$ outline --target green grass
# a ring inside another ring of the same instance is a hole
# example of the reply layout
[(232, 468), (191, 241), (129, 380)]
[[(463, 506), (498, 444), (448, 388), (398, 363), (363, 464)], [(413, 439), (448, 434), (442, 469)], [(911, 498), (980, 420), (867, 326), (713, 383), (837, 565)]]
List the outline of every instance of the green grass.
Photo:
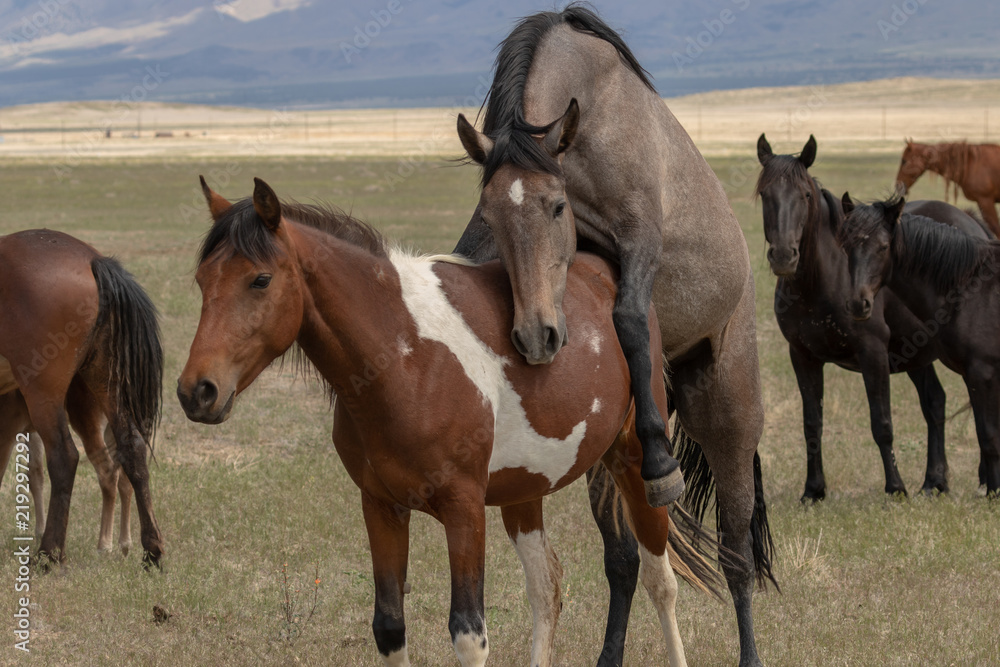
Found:
[[(14, 652), (10, 618), (15, 606), (13, 557), (0, 557), (0, 627), (8, 639), (0, 649), (0, 664), (308, 664), (369, 665), (379, 663), (370, 630), (373, 595), (370, 560), (357, 489), (347, 476), (329, 441), (332, 417), (320, 386), (295, 378), (290, 368), (270, 370), (241, 399), (230, 422), (213, 427), (189, 423), (172, 394), (197, 323), (200, 300), (193, 278), (195, 252), (207, 224), (196, 175), (205, 173), (221, 193), (234, 199), (251, 193), (253, 175), (265, 178), (282, 197), (328, 200), (381, 227), (388, 235), (432, 253), (451, 249), (475, 204), (477, 171), (444, 163), (419, 163), (411, 175), (399, 161), (272, 159), (262, 161), (97, 162), (81, 164), (58, 181), (50, 164), (17, 161), (0, 167), (0, 232), (43, 226), (63, 229), (122, 259), (161, 309), (166, 357), (165, 409), (152, 470), (153, 499), (167, 547), (164, 573), (145, 573), (139, 564), (137, 520), (134, 529), (137, 550), (127, 557), (95, 553), (100, 492), (89, 464), (80, 465), (71, 515), (66, 570), (32, 579), (32, 656)], [(757, 284), (758, 332), (767, 422), (760, 448), (783, 593), (768, 592), (754, 598), (759, 651), (769, 665), (991, 665), (1000, 661), (996, 607), (1000, 588), (1000, 524), (997, 506), (978, 496), (976, 472), (979, 456), (969, 413), (948, 422), (947, 443), (953, 492), (946, 498), (887, 499), (860, 375), (832, 368), (826, 371), (825, 460), (829, 499), (814, 508), (800, 506), (805, 464), (798, 391), (771, 305), (774, 281), (767, 269), (759, 208), (749, 201), (756, 161), (747, 157), (713, 161), (749, 241)], [(546, 500), (548, 529), (566, 570), (557, 647), (558, 665), (593, 664), (600, 649), (607, 594), (598, 533), (592, 523), (582, 483)], [(456, 664), (447, 633), (449, 583), (443, 529), (425, 515), (414, 515), (406, 616), (414, 664)], [(489, 510), (486, 601), (492, 665), (524, 665), (532, 632), (520, 567), (495, 510)], [(735, 664), (738, 649), (733, 609), (682, 587), (677, 610), (689, 661), (693, 665)], [(838, 196), (848, 188), (857, 199), (885, 195), (897, 167), (897, 156), (823, 159), (812, 170)], [(911, 493), (919, 489), (925, 458), (925, 429), (913, 389), (897, 376), (892, 383), (898, 465)], [(627, 664), (662, 664), (663, 645), (652, 606), (639, 590), (632, 617)], [(307, 609), (318, 565), (319, 601), (314, 617), (290, 634), (283, 613), (282, 567), (285, 563), (301, 610)], [(13, 545), (13, 491), (9, 474), (1, 492), (0, 544)], [(950, 415), (967, 402), (961, 378), (941, 369)], [(942, 185), (921, 180), (914, 195), (939, 198)], [(153, 623), (154, 604), (173, 614), (162, 626)]]

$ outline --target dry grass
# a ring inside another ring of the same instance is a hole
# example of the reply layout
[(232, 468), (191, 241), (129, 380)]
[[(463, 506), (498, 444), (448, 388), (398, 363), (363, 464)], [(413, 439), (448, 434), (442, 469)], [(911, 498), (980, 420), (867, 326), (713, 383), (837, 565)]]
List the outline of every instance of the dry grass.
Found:
[[(233, 182), (217, 186), (230, 197), (249, 195), (252, 175), (264, 176), (283, 196), (327, 199), (428, 252), (449, 250), (475, 205), (475, 170), (427, 160), (398, 182), (399, 160), (300, 159), (113, 159), (86, 161), (57, 180), (53, 162), (36, 159), (0, 165), (0, 232), (43, 226), (62, 228), (121, 258), (146, 287), (161, 310), (166, 352), (165, 414), (152, 471), (154, 500), (167, 545), (165, 573), (143, 573), (137, 555), (101, 557), (94, 552), (99, 493), (89, 465), (80, 466), (71, 518), (66, 571), (32, 580), (32, 656), (16, 655), (10, 638), (0, 649), (0, 663), (197, 665), (292, 664), (370, 665), (378, 663), (370, 629), (373, 593), (369, 556), (358, 495), (330, 445), (331, 416), (320, 388), (294, 377), (290, 369), (273, 368), (241, 399), (230, 422), (214, 428), (187, 422), (172, 394), (194, 332), (200, 303), (192, 278), (193, 260), (207, 217), (186, 210), (198, 204), (197, 173), (229, 174)], [(767, 423), (760, 447), (783, 592), (758, 595), (755, 601), (758, 645), (769, 665), (992, 665), (1000, 659), (996, 605), (1000, 588), (998, 509), (979, 496), (975, 478), (978, 452), (968, 414), (948, 422), (947, 435), (953, 491), (947, 498), (885, 499), (877, 450), (870, 435), (861, 376), (836, 369), (827, 370), (825, 448), (829, 499), (808, 509), (797, 503), (805, 476), (800, 404), (786, 349), (770, 308), (774, 279), (767, 273), (759, 210), (749, 201), (754, 143), (761, 127), (741, 138), (739, 155), (713, 160), (747, 236), (756, 272), (759, 337)], [(599, 653), (606, 596), (599, 538), (590, 518), (583, 486), (577, 483), (546, 502), (549, 531), (566, 571), (557, 653), (560, 665), (592, 664)], [(407, 617), (414, 664), (455, 664), (447, 633), (449, 593), (443, 529), (422, 514), (413, 520)], [(489, 511), (486, 599), (492, 665), (523, 665), (532, 631), (520, 568), (495, 511)], [(681, 629), (691, 665), (733, 664), (738, 651), (733, 609), (683, 587), (678, 604)], [(829, 156), (822, 136), (816, 174), (837, 193), (847, 189), (860, 198), (884, 194), (895, 172), (896, 156)], [(923, 475), (925, 431), (913, 390), (896, 377), (893, 398), (899, 468), (911, 491), (918, 488)], [(662, 664), (662, 645), (653, 608), (640, 590), (633, 613), (626, 664)], [(306, 604), (317, 570), (320, 581), (315, 615), (289, 642), (282, 570)], [(0, 557), (0, 620), (8, 630), (15, 603), (13, 557)], [(13, 504), (9, 477), (0, 498), (10, 520), (0, 522), (0, 544), (13, 545)], [(960, 379), (942, 369), (950, 415), (966, 401)], [(813, 128), (807, 125), (787, 142), (772, 136), (776, 151), (797, 150)], [(917, 196), (938, 195), (938, 187), (920, 181)], [(154, 623), (154, 604), (172, 614), (164, 623)]]

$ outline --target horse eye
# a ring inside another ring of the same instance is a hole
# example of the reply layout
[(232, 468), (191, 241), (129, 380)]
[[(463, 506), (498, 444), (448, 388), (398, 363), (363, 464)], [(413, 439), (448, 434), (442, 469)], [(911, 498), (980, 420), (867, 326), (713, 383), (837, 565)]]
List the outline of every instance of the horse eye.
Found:
[(806, 199), (811, 199), (811, 192), (806, 192), (805, 195)]
[(250, 286), (253, 289), (264, 289), (268, 287), (271, 281), (272, 277), (270, 274), (259, 274), (255, 279)]
[(556, 205), (554, 212), (554, 217), (558, 217), (562, 215), (564, 211), (565, 207), (565, 202), (561, 202)]

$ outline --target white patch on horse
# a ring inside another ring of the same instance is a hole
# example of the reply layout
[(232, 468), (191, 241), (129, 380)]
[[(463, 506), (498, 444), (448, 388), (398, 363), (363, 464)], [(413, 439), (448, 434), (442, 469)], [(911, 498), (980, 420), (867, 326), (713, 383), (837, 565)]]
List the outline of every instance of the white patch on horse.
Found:
[(591, 413), (595, 414), (600, 413), (602, 406), (600, 399), (595, 397), (591, 407)]
[(397, 349), (401, 357), (409, 356), (412, 352), (412, 348), (401, 335), (397, 340)]
[(657, 611), (667, 647), (667, 654), (671, 667), (686, 666), (686, 660), (682, 640), (677, 626), (675, 610), (678, 587), (676, 577), (670, 565), (667, 551), (656, 557), (639, 542), (640, 568), (640, 579)]
[(457, 634), (453, 643), (454, 650), (459, 660), (462, 667), (484, 667), (489, 651), (487, 636), (485, 632), (481, 635), (477, 634), (463, 633)]
[(543, 530), (536, 530), (528, 533), (519, 533), (516, 540), (512, 540), (525, 574), (527, 595), (533, 614), (533, 635), (531, 665), (550, 665), (555, 630), (560, 611), (560, 583), (563, 573), (562, 568)]
[(433, 262), (425, 258), (411, 256), (401, 251), (391, 250), (389, 256), (399, 275), (403, 301), (415, 323), (419, 337), (443, 343), (455, 356), (470, 379), (494, 414), (494, 441), (489, 466), (490, 473), (509, 468), (525, 468), (528, 472), (545, 475), (552, 486), (565, 476), (575, 463), (579, 446), (586, 434), (586, 418), (579, 422), (565, 439), (545, 437), (536, 432), (529, 421), (519, 396), (504, 372), (504, 367), (509, 361), (496, 353), (478, 338), (448, 299), (433, 268)]
[(520, 206), (523, 204), (524, 196), (524, 191), (522, 182), (520, 178), (518, 178), (510, 185), (509, 194), (510, 198), (516, 206)]
[(408, 657), (407, 647), (404, 645), (402, 648), (386, 656), (381, 656), (385, 667), (410, 667), (411, 664)]

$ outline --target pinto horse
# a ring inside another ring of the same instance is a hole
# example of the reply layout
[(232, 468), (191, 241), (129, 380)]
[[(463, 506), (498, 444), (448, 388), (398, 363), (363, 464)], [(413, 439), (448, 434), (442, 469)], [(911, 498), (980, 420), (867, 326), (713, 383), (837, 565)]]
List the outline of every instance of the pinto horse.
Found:
[[(109, 427), (104, 427), (102, 438), (100, 424), (107, 421), (100, 413), (90, 411), (96, 406), (78, 403), (72, 393), (68, 395), (67, 410), (71, 425), (83, 425), (82, 435), (85, 451), (97, 474), (102, 496), (102, 507), (97, 549), (102, 553), (112, 550), (114, 511), (117, 493), (121, 500), (120, 530), (118, 546), (126, 556), (132, 545), (130, 515), (133, 490), (126, 476), (121, 474), (121, 466), (115, 460), (113, 435)], [(26, 480), (35, 504), (35, 536), (39, 541), (43, 537), (46, 523), (44, 511), (44, 476), (42, 462), (44, 455), (44, 446), (31, 421), (26, 404), (20, 390), (15, 390), (0, 394), (0, 479), (2, 479), (16, 444), (22, 442), (17, 435), (25, 433), (27, 449), (27, 465)], [(24, 459), (19, 453), (16, 463)]]
[[(110, 523), (116, 485), (112, 480), (116, 463), (121, 466), (136, 496), (145, 564), (158, 564), (164, 547), (153, 512), (145, 454), (159, 416), (163, 360), (155, 308), (143, 290), (115, 259), (101, 256), (94, 248), (68, 235), (50, 230), (28, 230), (0, 237), (0, 272), (4, 278), (0, 291), (0, 394), (20, 390), (31, 423), (43, 440), (52, 493), (38, 554), (54, 561), (63, 562), (69, 509), (79, 455), (68, 428), (76, 429), (101, 478), (104, 501), (102, 536), (110, 547)], [(102, 432), (108, 423), (114, 442), (114, 461), (110, 459)], [(123, 495), (122, 521), (127, 522), (125, 483), (116, 484)]]
[[(500, 45), (481, 133), (460, 115), (457, 132), (470, 159), (482, 167), (480, 202), (455, 250), (477, 262), (500, 258), (510, 277), (516, 307), (511, 339), (529, 363), (549, 363), (572, 334), (561, 308), (567, 272), (578, 247), (594, 251), (619, 264), (621, 276), (613, 314), (615, 328), (629, 366), (649, 497), (657, 504), (677, 491), (665, 425), (650, 393), (651, 362), (647, 315), (652, 300), (658, 312), (662, 351), (670, 369), (671, 401), (677, 412), (678, 458), (685, 459), (686, 497), (697, 515), (703, 514), (714, 487), (723, 544), (743, 558), (724, 569), (734, 601), (740, 637), (740, 665), (760, 665), (751, 618), (755, 574), (761, 586), (771, 578), (771, 545), (757, 447), (764, 425), (756, 342), (754, 282), (745, 238), (720, 183), (686, 132), (665, 105), (623, 39), (587, 8), (573, 3), (561, 12), (544, 12), (524, 18)], [(612, 588), (613, 603), (627, 608), (629, 574), (623, 570), (621, 584)], [(618, 635), (623, 636), (628, 613), (617, 615)]]
[[(914, 347), (912, 342), (925, 326), (890, 289), (882, 289), (874, 299), (870, 318), (859, 321), (850, 316), (845, 306), (852, 290), (847, 257), (836, 240), (843, 218), (841, 202), (807, 173), (818, 152), (815, 138), (810, 136), (800, 155), (776, 155), (762, 133), (756, 147), (762, 168), (754, 194), (762, 200), (764, 231), (769, 247), (767, 255), (772, 271), (778, 276), (774, 300), (776, 320), (789, 345), (791, 361), (802, 399), (804, 432), (807, 449), (807, 474), (802, 501), (813, 501), (825, 498), (826, 487), (822, 461), (823, 368), (828, 362), (862, 374), (868, 399), (873, 437), (879, 448), (885, 473), (885, 492), (906, 494), (894, 457), (889, 384), (889, 373), (906, 372), (916, 387), (928, 431), (927, 465), (922, 492), (947, 491), (947, 465), (944, 444), (945, 394), (933, 366), (937, 351), (930, 347)], [(906, 213), (928, 216), (986, 241), (988, 234), (973, 218), (944, 202), (920, 201), (907, 203)]]
[(957, 191), (960, 186), (966, 198), (977, 203), (984, 220), (989, 226), (994, 236), (1000, 236), (1000, 224), (995, 205), (1000, 202), (1000, 144), (970, 144), (965, 142), (930, 144), (923, 144), (907, 140), (895, 181), (902, 185), (904, 195), (925, 171), (929, 170), (942, 176), (945, 180), (946, 200), (949, 186), (954, 186), (954, 196), (957, 201)]
[(914, 333), (913, 345), (930, 349), (949, 368), (962, 375), (968, 389), (981, 453), (980, 478), (990, 496), (1000, 495), (1000, 341), (997, 335), (1000, 324), (1000, 242), (975, 238), (926, 217), (905, 212), (903, 199), (898, 196), (869, 205), (855, 205), (847, 192), (842, 201), (846, 217), (839, 238), (848, 255), (851, 278), (851, 297), (848, 303), (852, 316), (861, 321), (871, 317), (878, 294), (884, 286), (890, 288), (923, 324), (920, 334)]
[[(189, 420), (215, 424), (230, 418), (236, 397), (273, 361), (296, 343), (336, 396), (333, 442), (351, 478), (358, 485), (371, 548), (375, 583), (374, 638), (385, 665), (409, 665), (403, 610), (411, 509), (424, 511), (443, 523), (448, 543), (452, 591), (449, 630), (458, 659), (463, 666), (484, 665), (489, 648), (484, 616), (485, 505), (500, 505), (504, 525), (522, 563), (534, 619), (532, 665), (550, 665), (553, 636), (560, 608), (561, 568), (544, 532), (541, 497), (560, 489), (603, 459), (619, 488), (639, 542), (641, 577), (659, 614), (672, 665), (685, 664), (674, 612), (677, 585), (668, 554), (668, 512), (646, 504), (640, 470), (641, 453), (631, 416), (628, 367), (616, 342), (611, 313), (615, 290), (613, 267), (593, 256), (581, 256), (569, 274), (564, 312), (578, 332), (572, 353), (543, 368), (528, 367), (505, 335), (511, 325), (512, 295), (502, 267), (496, 262), (476, 266), (454, 256), (416, 257), (389, 246), (373, 229), (343, 214), (318, 207), (281, 203), (269, 186), (257, 178), (253, 196), (230, 205), (202, 182), (214, 221), (202, 247), (196, 277), (203, 299), (201, 319), (176, 391)], [(660, 410), (666, 413), (666, 398), (661, 381), (653, 389)], [(656, 341), (655, 316), (651, 316), (650, 336)]]

